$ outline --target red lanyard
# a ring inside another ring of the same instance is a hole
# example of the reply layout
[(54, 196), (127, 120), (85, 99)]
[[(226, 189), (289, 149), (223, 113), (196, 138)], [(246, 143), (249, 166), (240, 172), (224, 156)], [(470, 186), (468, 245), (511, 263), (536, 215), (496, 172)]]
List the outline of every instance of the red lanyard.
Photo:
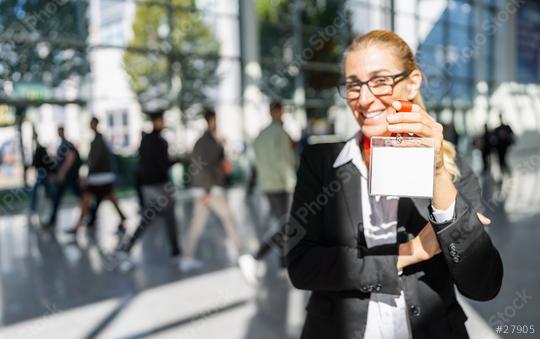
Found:
[(368, 160), (370, 158), (371, 142), (370, 138), (364, 137), (363, 138), (362, 142), (363, 148), (364, 155), (367, 157)]
[[(362, 143), (362, 147), (364, 154), (367, 158), (368, 159), (370, 159), (371, 143), (371, 142), (370, 138), (363, 137)], [(411, 112), (412, 108), (412, 102), (403, 100), (400, 100), (402, 106), (399, 112)], [(390, 137), (396, 137), (397, 135), (396, 133), (392, 133)]]

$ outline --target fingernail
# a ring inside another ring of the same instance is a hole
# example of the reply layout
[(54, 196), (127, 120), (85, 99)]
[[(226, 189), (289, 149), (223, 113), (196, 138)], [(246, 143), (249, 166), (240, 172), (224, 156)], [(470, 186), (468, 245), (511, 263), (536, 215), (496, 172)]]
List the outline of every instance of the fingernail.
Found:
[(396, 115), (392, 114), (387, 116), (388, 121), (396, 121), (398, 117)]
[(398, 126), (392, 125), (388, 125), (388, 129), (392, 131), (395, 131), (399, 129)]

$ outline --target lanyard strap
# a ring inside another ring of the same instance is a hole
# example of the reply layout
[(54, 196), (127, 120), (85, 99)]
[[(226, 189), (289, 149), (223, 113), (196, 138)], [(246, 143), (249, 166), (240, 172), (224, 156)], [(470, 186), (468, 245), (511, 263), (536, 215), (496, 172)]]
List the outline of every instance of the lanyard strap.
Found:
[[(366, 158), (370, 159), (371, 143), (371, 142), (370, 138), (364, 137), (363, 138), (362, 143), (362, 147), (364, 154), (368, 157)], [(398, 112), (411, 112), (412, 108), (412, 102), (403, 100), (399, 100), (401, 104), (401, 108)], [(399, 134), (393, 133), (392, 132), (391, 137), (395, 137)]]

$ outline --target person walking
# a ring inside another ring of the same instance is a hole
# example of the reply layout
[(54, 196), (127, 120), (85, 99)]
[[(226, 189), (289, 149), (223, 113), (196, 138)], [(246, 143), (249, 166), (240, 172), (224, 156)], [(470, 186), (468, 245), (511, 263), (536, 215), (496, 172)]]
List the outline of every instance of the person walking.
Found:
[(78, 150), (71, 142), (66, 139), (65, 134), (64, 127), (59, 127), (57, 132), (61, 142), (57, 149), (57, 152), (53, 162), (53, 174), (51, 175), (51, 179), (56, 185), (55, 193), (53, 199), (53, 203), (51, 215), (48, 222), (44, 226), (45, 229), (51, 229), (55, 227), (56, 223), (58, 210), (65, 191), (69, 188), (76, 197), (80, 199), (81, 193), (79, 182), (79, 170), (82, 164)]
[(45, 147), (39, 143), (38, 137), (34, 132), (34, 139), (36, 143), (36, 147), (32, 161), (32, 167), (34, 167), (36, 174), (35, 182), (32, 188), (30, 200), (30, 211), (29, 220), (33, 222), (34, 217), (37, 212), (39, 191), (40, 187), (43, 187), (47, 198), (52, 200), (53, 194), (51, 185), (49, 181), (52, 170), (53, 160), (49, 155)]
[(176, 160), (169, 158), (168, 144), (161, 134), (165, 126), (163, 109), (157, 109), (146, 112), (152, 121), (153, 128), (152, 132), (143, 135), (139, 149), (139, 182), (144, 206), (141, 215), (141, 222), (132, 235), (126, 235), (119, 245), (119, 260), (123, 271), (131, 268), (132, 264), (129, 258), (130, 251), (146, 230), (159, 217), (163, 217), (165, 225), (170, 248), (170, 255), (182, 269), (183, 261), (181, 248), (178, 237), (177, 222), (175, 212), (175, 188), (169, 177), (169, 170)]
[(487, 122), (484, 126), (484, 132), (476, 138), (475, 142), (475, 146), (480, 150), (482, 157), (483, 173), (490, 173), (490, 163), (491, 153), (494, 146), (494, 134), (490, 131)]
[(295, 145), (283, 127), (283, 106), (281, 102), (273, 101), (270, 106), (271, 123), (258, 135), (253, 144), (255, 155), (256, 170), (258, 174), (258, 180), (261, 190), (266, 197), (270, 207), (270, 213), (274, 222), (278, 228), (269, 229), (257, 252), (253, 255), (242, 255), (239, 259), (239, 266), (245, 278), (249, 283), (254, 284), (257, 280), (257, 262), (263, 259), (275, 246), (279, 254), (281, 262), (283, 260), (282, 245), (281, 240), (284, 234), (283, 229), (290, 206), (292, 192), (296, 181), (296, 168)]
[(204, 115), (208, 128), (195, 144), (191, 156), (191, 162), (199, 165), (191, 170), (193, 193), (195, 200), (192, 220), (186, 240), (185, 253), (186, 257), (190, 259), (184, 268), (187, 270), (199, 268), (201, 264), (195, 257), (199, 241), (207, 222), (210, 210), (217, 215), (225, 229), (227, 235), (233, 243), (237, 251), (237, 257), (242, 253), (242, 245), (238, 229), (226, 197), (225, 178), (232, 170), (230, 162), (225, 158), (224, 149), (222, 143), (217, 136), (216, 113), (211, 109), (205, 109)]
[[(125, 230), (124, 222), (127, 218), (119, 206), (119, 202), (114, 193), (114, 185), (116, 177), (113, 171), (112, 160), (113, 155), (104, 139), (102, 134), (98, 130), (99, 118), (92, 117), (90, 124), (91, 130), (95, 133), (95, 137), (91, 143), (87, 161), (88, 169), (88, 173), (81, 199), (81, 210), (79, 218), (76, 224), (73, 228), (66, 231), (66, 232), (74, 234), (79, 230), (86, 216), (90, 214), (89, 227), (93, 227), (96, 219), (97, 211), (101, 203), (105, 199), (111, 201), (120, 218), (120, 222), (117, 230), (118, 234), (123, 234)], [(93, 196), (94, 200), (94, 205), (90, 209), (90, 201)]]
[(502, 174), (506, 174), (510, 172), (510, 169), (507, 162), (507, 154), (508, 150), (515, 142), (515, 136), (513, 131), (510, 126), (504, 123), (502, 114), (499, 114), (500, 124), (493, 132), (495, 139), (495, 147), (497, 151), (498, 158), (499, 164)]

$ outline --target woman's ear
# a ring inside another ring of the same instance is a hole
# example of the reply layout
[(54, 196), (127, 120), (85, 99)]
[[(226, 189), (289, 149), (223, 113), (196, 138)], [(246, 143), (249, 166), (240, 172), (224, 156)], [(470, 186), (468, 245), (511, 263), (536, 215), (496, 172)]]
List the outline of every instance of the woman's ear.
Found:
[(408, 99), (412, 101), (418, 94), (419, 93), (422, 81), (422, 74), (417, 68), (410, 73), (409, 77), (408, 92)]

